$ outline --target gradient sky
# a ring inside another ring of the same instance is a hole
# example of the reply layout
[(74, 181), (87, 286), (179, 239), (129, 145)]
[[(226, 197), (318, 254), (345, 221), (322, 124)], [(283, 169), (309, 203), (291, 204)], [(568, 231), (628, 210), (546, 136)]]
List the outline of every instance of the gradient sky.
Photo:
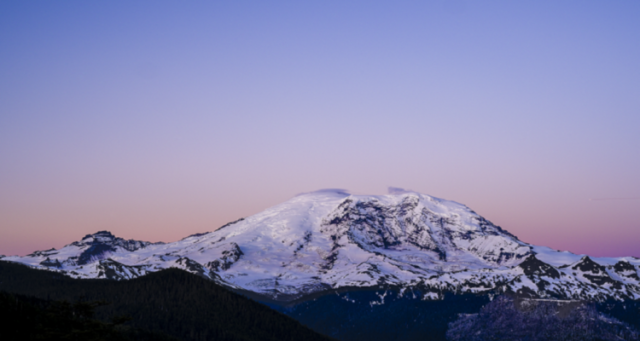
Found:
[(597, 256), (640, 255), (640, 1), (161, 1), (1, 1), (0, 6), (0, 254), (11, 255), (62, 246), (99, 230), (109, 230), (120, 237), (154, 241), (173, 241), (261, 211), (299, 193), (325, 188), (345, 188), (356, 194), (385, 194), (388, 186), (401, 187), (463, 203), (526, 242)]

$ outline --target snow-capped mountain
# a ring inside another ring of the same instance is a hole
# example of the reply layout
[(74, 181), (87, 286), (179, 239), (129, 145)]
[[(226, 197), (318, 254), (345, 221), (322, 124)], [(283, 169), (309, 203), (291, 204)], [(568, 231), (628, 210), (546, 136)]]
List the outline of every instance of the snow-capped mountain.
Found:
[(483, 293), (513, 292), (524, 296), (599, 300), (610, 299), (640, 299), (639, 259), (633, 257), (613, 258), (592, 258), (528, 244), (480, 216), (462, 204), (413, 192), (398, 191), (382, 196), (352, 195), (341, 190), (323, 190), (297, 196), (286, 202), (249, 217), (226, 225), (213, 232), (193, 235), (172, 243), (152, 243), (120, 239), (103, 230), (57, 250), (38, 251), (24, 257), (12, 256), (1, 259), (62, 272), (78, 278), (129, 279), (165, 268), (176, 267), (207, 277), (231, 288), (250, 291), (278, 301), (290, 301), (329, 289), (368, 288), (394, 288), (400, 291), (415, 290), (425, 299), (439, 299), (445, 292), (468, 293)]

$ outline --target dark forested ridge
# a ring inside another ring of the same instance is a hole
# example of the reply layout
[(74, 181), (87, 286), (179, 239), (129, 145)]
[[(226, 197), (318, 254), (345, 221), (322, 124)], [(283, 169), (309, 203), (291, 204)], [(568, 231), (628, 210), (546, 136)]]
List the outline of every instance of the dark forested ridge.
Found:
[(32, 296), (42, 300), (65, 300), (71, 302), (87, 302), (104, 301), (110, 304), (95, 307), (95, 318), (102, 321), (108, 321), (115, 316), (129, 315), (131, 319), (126, 325), (143, 330), (165, 333), (183, 340), (311, 340), (332, 340), (311, 330), (294, 320), (261, 304), (234, 293), (208, 280), (178, 269), (164, 270), (135, 279), (126, 281), (96, 280), (77, 280), (54, 272), (35, 270), (23, 265), (0, 261), (0, 291), (12, 294)]
[[(265, 303), (323, 334), (344, 341), (378, 341), (513, 340), (638, 340), (636, 330), (640, 330), (640, 301), (608, 301), (600, 302), (553, 300), (538, 300), (520, 297), (513, 293), (495, 297), (492, 302), (489, 295), (444, 293), (442, 300), (423, 300), (420, 292), (407, 291), (379, 288), (379, 290), (366, 290), (336, 291), (291, 305), (283, 305), (273, 301)], [(516, 309), (508, 304), (497, 304), (506, 299), (524, 300), (538, 310)], [(562, 306), (555, 310), (555, 305)]]
[[(468, 294), (462, 295), (446, 294), (443, 300), (423, 300), (420, 292), (406, 291), (403, 294), (396, 290), (379, 289), (381, 290), (355, 290), (341, 293), (337, 291), (289, 306), (279, 305), (269, 301), (265, 303), (325, 335), (346, 341), (445, 341), (448, 323), (454, 321), (460, 313), (477, 313), (489, 300), (489, 296)], [(381, 300), (381, 295), (385, 296), (383, 304), (378, 304)]]
[(44, 340), (95, 341), (179, 341), (179, 339), (157, 332), (151, 332), (125, 325), (129, 318), (121, 316), (115, 316), (108, 321), (101, 321), (94, 318), (94, 309), (103, 303), (97, 302), (82, 302), (70, 303), (66, 301), (60, 301), (44, 300), (29, 296), (9, 294), (5, 292), (0, 292), (0, 336), (2, 341)]

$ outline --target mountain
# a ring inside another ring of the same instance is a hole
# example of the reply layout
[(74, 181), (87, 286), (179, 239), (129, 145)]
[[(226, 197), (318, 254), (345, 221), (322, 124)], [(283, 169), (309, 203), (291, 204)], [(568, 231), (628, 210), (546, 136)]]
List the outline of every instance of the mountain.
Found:
[[(10, 256), (1, 259), (64, 273), (77, 278), (131, 279), (163, 269), (179, 268), (209, 279), (234, 290), (271, 302), (291, 304), (327, 293), (366, 289), (379, 290), (393, 290), (400, 295), (408, 293), (426, 300), (442, 299), (446, 293), (494, 295), (505, 292), (535, 298), (574, 299), (602, 301), (609, 299), (636, 300), (640, 298), (639, 259), (633, 257), (611, 258), (594, 258), (527, 244), (462, 204), (413, 192), (401, 191), (379, 196), (353, 195), (341, 190), (323, 190), (299, 195), (288, 201), (257, 214), (226, 225), (212, 232), (193, 235), (173, 243), (151, 243), (118, 238), (106, 231), (100, 231), (57, 250), (38, 251), (24, 257)], [(384, 304), (382, 297), (370, 304)]]

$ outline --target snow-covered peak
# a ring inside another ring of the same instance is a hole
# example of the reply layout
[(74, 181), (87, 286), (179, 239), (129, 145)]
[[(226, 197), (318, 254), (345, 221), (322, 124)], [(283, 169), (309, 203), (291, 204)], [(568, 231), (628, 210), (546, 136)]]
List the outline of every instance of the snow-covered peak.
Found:
[(110, 231), (100, 231), (93, 234), (88, 234), (79, 241), (74, 242), (65, 246), (59, 250), (53, 248), (48, 250), (36, 251), (24, 257), (7, 257), (8, 260), (12, 260), (17, 259), (21, 262), (34, 266), (42, 266), (60, 269), (80, 267), (108, 258), (113, 255), (133, 253), (150, 245), (160, 245), (163, 243), (157, 243), (153, 244), (149, 242), (133, 240), (127, 240), (114, 236)]
[(421, 287), (427, 298), (439, 297), (443, 291), (486, 292), (505, 290), (544, 297), (571, 297), (599, 299), (605, 297), (640, 297), (639, 260), (630, 258), (596, 259), (527, 244), (462, 204), (411, 191), (392, 189), (387, 195), (354, 195), (338, 188), (300, 194), (287, 201), (252, 216), (237, 220), (211, 232), (194, 234), (176, 242), (164, 244), (125, 240), (105, 231), (92, 234), (59, 250), (38, 251), (26, 257), (8, 257), (4, 259), (65, 272), (77, 277), (127, 279), (168, 267), (179, 267), (229, 286), (267, 295), (275, 299), (290, 300), (329, 288), (360, 287)]
[(82, 242), (88, 243), (91, 242), (97, 242), (108, 243), (114, 241), (116, 238), (111, 232), (107, 231), (99, 231), (93, 234), (89, 234), (82, 238)]
[[(133, 239), (127, 240), (114, 236), (111, 232), (107, 231), (98, 231), (97, 233), (91, 234), (86, 235), (81, 241), (69, 244), (75, 246), (80, 247), (96, 245), (100, 245), (109, 246), (114, 248), (119, 247), (123, 248), (128, 251), (134, 251), (152, 244), (152, 243), (143, 241), (131, 240)], [(155, 243), (158, 244), (163, 244), (161, 243)]]

